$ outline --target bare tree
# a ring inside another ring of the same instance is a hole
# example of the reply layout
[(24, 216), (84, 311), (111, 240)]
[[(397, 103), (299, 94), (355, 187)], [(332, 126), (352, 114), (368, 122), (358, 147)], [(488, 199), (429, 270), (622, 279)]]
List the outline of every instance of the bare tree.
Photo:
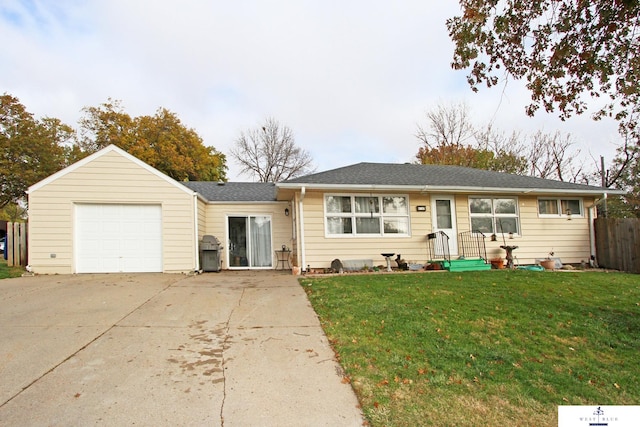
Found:
[(426, 113), (427, 126), (417, 125), (416, 138), (422, 143), (415, 157), (420, 164), (439, 164), (454, 165), (512, 173), (523, 173), (526, 169), (526, 159), (520, 155), (516, 144), (518, 135), (514, 133), (510, 138), (494, 129), (489, 125), (484, 129), (476, 130), (471, 121), (468, 107), (463, 103), (446, 105), (440, 104), (433, 110)]
[(259, 182), (277, 182), (282, 181), (313, 172), (315, 168), (312, 163), (312, 159), (309, 153), (295, 144), (293, 133), (287, 126), (283, 126), (273, 118), (267, 118), (262, 125), (242, 132), (235, 142), (234, 146), (231, 150), (231, 155), (241, 167), (241, 174), (256, 176)]
[(585, 171), (585, 167), (584, 162), (579, 159), (580, 150), (572, 148), (575, 143), (571, 135), (569, 134), (563, 136), (559, 131), (552, 133), (545, 133), (540, 130), (530, 137), (530, 143), (527, 155), (529, 162), (531, 175), (543, 178), (556, 179), (560, 181), (575, 182), (587, 182), (589, 173)]
[(449, 164), (538, 177), (570, 182), (592, 183), (594, 179), (594, 171), (588, 170), (580, 156), (580, 150), (574, 148), (575, 142), (570, 134), (537, 132), (527, 137), (515, 131), (508, 134), (497, 129), (490, 123), (483, 127), (475, 127), (471, 122), (469, 110), (465, 104), (440, 105), (426, 114), (427, 126), (418, 125), (416, 136), (421, 144), (415, 157), (421, 164)]
[(471, 145), (474, 138), (474, 128), (471, 121), (467, 105), (463, 103), (446, 105), (440, 104), (435, 109), (426, 113), (428, 127), (418, 126), (416, 136), (428, 149), (432, 149), (443, 146), (453, 146), (457, 147)]

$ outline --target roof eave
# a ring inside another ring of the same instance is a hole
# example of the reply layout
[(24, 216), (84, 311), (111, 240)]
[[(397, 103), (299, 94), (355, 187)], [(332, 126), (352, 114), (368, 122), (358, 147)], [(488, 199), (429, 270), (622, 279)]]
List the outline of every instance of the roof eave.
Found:
[(620, 195), (627, 193), (622, 190), (608, 189), (604, 188), (590, 189), (555, 189), (533, 188), (521, 188), (515, 187), (511, 188), (495, 187), (450, 186), (414, 185), (394, 185), (328, 184), (306, 183), (279, 183), (275, 185), (280, 189), (297, 190), (304, 187), (308, 190), (349, 191), (390, 191), (411, 192), (434, 193), (475, 193), (512, 194), (516, 193), (529, 194), (559, 194), (582, 195), (591, 195), (598, 196), (606, 193), (611, 195), (615, 194)]

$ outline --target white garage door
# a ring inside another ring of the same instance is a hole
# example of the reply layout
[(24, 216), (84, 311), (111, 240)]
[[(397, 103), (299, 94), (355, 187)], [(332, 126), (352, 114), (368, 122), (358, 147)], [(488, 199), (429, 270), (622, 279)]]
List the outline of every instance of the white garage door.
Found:
[(144, 272), (162, 272), (162, 226), (161, 207), (156, 205), (76, 204), (75, 214), (76, 272), (81, 273)]

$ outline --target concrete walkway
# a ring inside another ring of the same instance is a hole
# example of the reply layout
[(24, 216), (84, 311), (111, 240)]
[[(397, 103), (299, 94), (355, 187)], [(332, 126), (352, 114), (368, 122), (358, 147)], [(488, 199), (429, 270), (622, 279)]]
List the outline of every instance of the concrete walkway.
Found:
[(43, 276), (0, 280), (0, 426), (146, 425), (152, 426), (362, 426), (363, 420), (356, 397), (349, 385), (342, 382), (341, 372), (315, 314), (296, 278), (282, 272), (216, 272), (193, 277), (179, 275), (145, 274)]

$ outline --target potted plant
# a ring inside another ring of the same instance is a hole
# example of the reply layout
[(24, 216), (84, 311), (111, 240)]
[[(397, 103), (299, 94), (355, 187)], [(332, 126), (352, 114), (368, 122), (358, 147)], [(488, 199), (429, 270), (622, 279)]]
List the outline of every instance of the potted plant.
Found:
[(490, 259), (490, 261), (492, 268), (497, 269), (504, 269), (504, 259), (501, 257), (497, 257)]
[(540, 265), (547, 270), (554, 270), (555, 268), (555, 260), (551, 258), (554, 254), (552, 250), (547, 257), (547, 258), (541, 261), (540, 260)]

